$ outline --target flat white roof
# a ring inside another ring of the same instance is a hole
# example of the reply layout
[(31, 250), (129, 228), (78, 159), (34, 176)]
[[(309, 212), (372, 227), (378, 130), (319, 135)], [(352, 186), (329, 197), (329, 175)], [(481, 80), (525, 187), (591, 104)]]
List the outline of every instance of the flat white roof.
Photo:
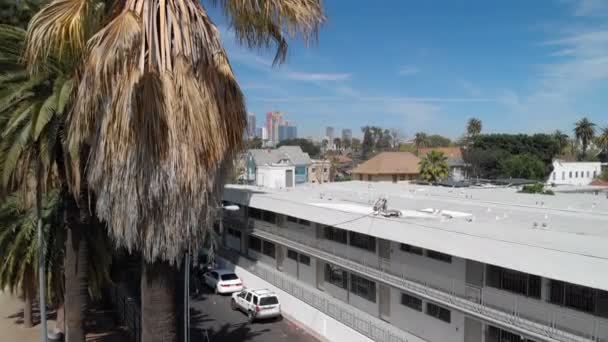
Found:
[[(590, 194), (569, 194), (559, 193), (554, 196), (518, 193), (512, 188), (452, 188), (386, 183), (352, 181), (298, 187), (285, 190), (265, 189), (249, 186), (227, 185), (224, 195), (225, 200), (366, 234), (380, 238), (409, 244), (450, 254), (455, 256), (608, 291), (608, 193)], [(388, 208), (402, 211), (403, 216), (390, 218), (370, 215), (372, 204), (380, 197), (388, 198)]]

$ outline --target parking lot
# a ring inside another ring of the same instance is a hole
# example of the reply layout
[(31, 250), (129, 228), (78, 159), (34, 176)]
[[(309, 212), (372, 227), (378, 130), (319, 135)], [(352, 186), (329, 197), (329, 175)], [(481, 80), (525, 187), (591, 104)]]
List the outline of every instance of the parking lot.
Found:
[(210, 342), (239, 342), (243, 341), (258, 342), (286, 341), (293, 342), (305, 342), (318, 341), (316, 339), (286, 319), (278, 320), (260, 321), (253, 324), (248, 324), (246, 315), (239, 311), (233, 311), (230, 307), (230, 295), (214, 295), (206, 288), (201, 295), (191, 297), (191, 341), (202, 342), (207, 342), (207, 335)]

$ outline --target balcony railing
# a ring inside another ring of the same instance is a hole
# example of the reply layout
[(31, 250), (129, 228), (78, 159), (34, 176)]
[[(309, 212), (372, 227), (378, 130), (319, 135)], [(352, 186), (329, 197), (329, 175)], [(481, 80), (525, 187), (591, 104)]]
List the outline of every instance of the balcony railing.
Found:
[(313, 288), (311, 288), (284, 274), (263, 264), (258, 263), (240, 255), (233, 251), (224, 249), (220, 251), (220, 256), (233, 264), (240, 266), (278, 288), (293, 296), (351, 328), (375, 341), (386, 342), (405, 342), (413, 340), (411, 334), (403, 331), (383, 321), (364, 312), (352, 308), (336, 299)]
[[(541, 310), (543, 319), (539, 319), (519, 310), (516, 296), (511, 310), (492, 306), (484, 300), (481, 288), (469, 285), (462, 285), (462, 280), (458, 281), (447, 277), (424, 273), (424, 278), (414, 278), (404, 265), (400, 273), (390, 266), (390, 260), (381, 258), (377, 255), (371, 256), (354, 248), (304, 234), (299, 232), (256, 220), (253, 234), (263, 238), (324, 260), (336, 265), (371, 277), (424, 298), (447, 306), (492, 324), (498, 325), (518, 332), (526, 336), (544, 341), (577, 342), (608, 342), (607, 329), (604, 322), (598, 319), (590, 320), (577, 315), (563, 314), (558, 315), (554, 311), (538, 306), (536, 310)], [(579, 331), (568, 328), (575, 320), (580, 322), (576, 325), (585, 327)]]

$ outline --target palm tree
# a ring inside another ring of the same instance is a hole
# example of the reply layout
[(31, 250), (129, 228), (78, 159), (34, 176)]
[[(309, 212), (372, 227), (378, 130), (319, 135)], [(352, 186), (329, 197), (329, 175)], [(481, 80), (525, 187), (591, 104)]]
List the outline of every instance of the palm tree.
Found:
[[(214, 217), (225, 179), (236, 155), (242, 148), (246, 114), (243, 97), (220, 41), (218, 31), (200, 2), (193, 0), (130, 0), (115, 3), (103, 27), (89, 39), (85, 39), (97, 17), (92, 13), (95, 7), (85, 0), (54, 0), (33, 18), (28, 31), (27, 62), (32, 66), (52, 56), (84, 56), (74, 109), (67, 123), (68, 147), (75, 150), (84, 145), (90, 145), (86, 182), (94, 192), (96, 213), (108, 226), (113, 239), (121, 247), (140, 250), (145, 261), (142, 279), (142, 341), (175, 341), (174, 283), (176, 268), (190, 245), (196, 250)], [(216, 0), (209, 3), (218, 4), (231, 21), (237, 40), (251, 47), (266, 47), (276, 43), (275, 64), (285, 61), (287, 50), (285, 30), (308, 41), (315, 38), (324, 18), (320, 0), (271, 0), (253, 3), (241, 0)], [(80, 184), (74, 180), (71, 188), (79, 195)]]
[(589, 144), (592, 140), (595, 134), (595, 123), (590, 122), (586, 117), (576, 122), (574, 131), (576, 139), (581, 142), (582, 146), (582, 156), (585, 157), (587, 149)]
[(479, 119), (475, 118), (471, 118), (468, 120), (467, 127), (467, 132), (468, 136), (472, 138), (475, 137), (481, 133), (482, 127), (482, 121)]
[(447, 178), (449, 174), (449, 168), (447, 162), (447, 158), (442, 152), (434, 151), (429, 151), (420, 162), (420, 174), (423, 180), (430, 182), (435, 182), (439, 180), (442, 180)]
[(608, 127), (605, 127), (601, 129), (600, 133), (597, 138), (596, 142), (599, 148), (604, 152), (608, 152)]
[(428, 144), (428, 138), (425, 132), (419, 132), (415, 134), (414, 143), (414, 144), (416, 147), (417, 151), (424, 147)]
[(564, 153), (564, 149), (569, 146), (569, 139), (568, 135), (559, 130), (556, 130), (553, 134), (554, 139), (556, 140), (559, 146), (559, 149), (560, 153)]

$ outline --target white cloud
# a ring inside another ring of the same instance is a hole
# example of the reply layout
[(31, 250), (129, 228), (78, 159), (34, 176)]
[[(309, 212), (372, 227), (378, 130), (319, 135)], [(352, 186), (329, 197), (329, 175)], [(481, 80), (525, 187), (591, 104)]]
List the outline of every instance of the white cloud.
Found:
[(604, 0), (577, 0), (575, 3), (575, 12), (574, 12), (576, 16), (599, 16), (608, 15), (608, 1)]
[(472, 83), (468, 81), (462, 79), (460, 83), (464, 90), (472, 96), (475, 97), (479, 97), (482, 93), (481, 89)]
[(398, 71), (398, 75), (403, 76), (409, 76), (414, 75), (420, 72), (421, 71), (417, 68), (409, 66), (402, 66)]

